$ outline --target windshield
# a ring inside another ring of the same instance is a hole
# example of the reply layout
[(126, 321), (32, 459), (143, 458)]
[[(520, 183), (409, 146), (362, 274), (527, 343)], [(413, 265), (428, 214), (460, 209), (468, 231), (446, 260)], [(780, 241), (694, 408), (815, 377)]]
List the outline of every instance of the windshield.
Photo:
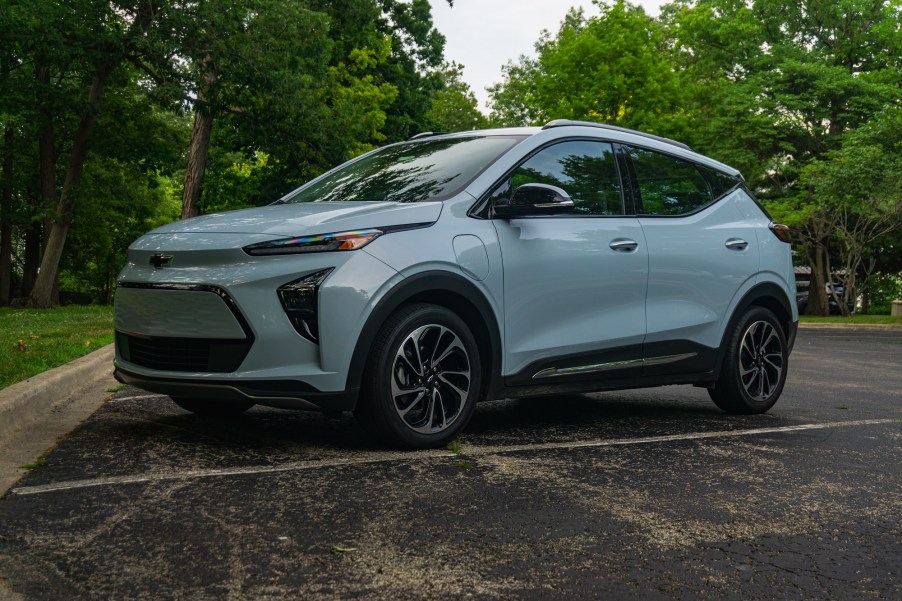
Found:
[(280, 200), (287, 203), (345, 201), (381, 201), (410, 202), (443, 200), (458, 193), (493, 162), (525, 136), (468, 136), (455, 138), (420, 140), (383, 148), (370, 155), (341, 167), (320, 180), (299, 189)]

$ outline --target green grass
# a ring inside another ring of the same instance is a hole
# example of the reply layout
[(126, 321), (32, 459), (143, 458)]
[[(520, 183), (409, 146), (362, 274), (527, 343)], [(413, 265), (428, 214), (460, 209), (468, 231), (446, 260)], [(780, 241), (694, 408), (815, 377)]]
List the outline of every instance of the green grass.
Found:
[(57, 366), (61, 365), (110, 343), (113, 339), (112, 306), (69, 306), (46, 310), (0, 308), (0, 389)]
[(874, 315), (854, 315), (849, 317), (835, 316), (824, 317), (801, 315), (800, 322), (807, 323), (825, 323), (848, 324), (895, 324), (902, 325), (902, 316)]
[(46, 459), (49, 454), (49, 451), (46, 451), (39, 456), (33, 463), (21, 465), (20, 469), (30, 470), (34, 470), (44, 466), (46, 463)]

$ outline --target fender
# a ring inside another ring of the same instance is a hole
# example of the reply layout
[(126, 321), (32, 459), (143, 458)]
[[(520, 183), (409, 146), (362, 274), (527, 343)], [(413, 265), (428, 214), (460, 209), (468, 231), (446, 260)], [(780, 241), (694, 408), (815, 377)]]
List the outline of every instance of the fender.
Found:
[(750, 306), (755, 305), (763, 306), (774, 312), (784, 328), (788, 346), (790, 351), (794, 342), (797, 323), (791, 321), (792, 312), (790, 302), (784, 290), (774, 282), (764, 282), (755, 285), (744, 295), (735, 308), (722, 335), (722, 339), (717, 351), (717, 357), (715, 366), (714, 379), (719, 378), (728, 335), (739, 318)]
[(448, 307), (458, 313), (470, 326), (480, 345), (480, 354), (485, 355), (486, 346), (489, 350), (488, 357), (481, 357), (484, 377), (482, 395), (479, 399), (493, 398), (493, 394), (502, 387), (501, 373), (501, 338), (497, 318), (489, 302), (478, 288), (463, 276), (443, 271), (425, 271), (407, 277), (384, 295), (367, 318), (354, 350), (349, 368), (346, 389), (359, 389), (370, 351), (377, 334), (390, 315), (402, 305), (410, 301), (430, 302)]

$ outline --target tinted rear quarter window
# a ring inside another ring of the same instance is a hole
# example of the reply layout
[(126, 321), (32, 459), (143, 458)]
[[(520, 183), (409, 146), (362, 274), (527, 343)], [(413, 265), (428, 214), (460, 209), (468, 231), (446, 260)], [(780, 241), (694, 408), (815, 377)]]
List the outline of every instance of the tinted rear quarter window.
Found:
[(711, 202), (715, 197), (708, 182), (694, 163), (661, 153), (640, 148), (626, 147), (626, 151), (632, 161), (641, 199), (641, 206), (637, 208), (639, 214), (673, 216), (692, 212)]
[(719, 198), (734, 188), (742, 183), (741, 178), (723, 173), (719, 171), (702, 166), (698, 166), (699, 171), (703, 174), (709, 185), (715, 200)]

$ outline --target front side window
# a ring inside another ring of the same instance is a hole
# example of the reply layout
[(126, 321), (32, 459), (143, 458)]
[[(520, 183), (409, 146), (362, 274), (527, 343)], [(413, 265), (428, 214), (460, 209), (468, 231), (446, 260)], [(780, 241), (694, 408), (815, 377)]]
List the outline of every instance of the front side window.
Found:
[(698, 169), (693, 163), (668, 155), (645, 149), (627, 147), (625, 149), (632, 161), (641, 199), (641, 207), (637, 207), (638, 214), (671, 216), (689, 213), (711, 202), (713, 198), (709, 185)]
[(343, 201), (376, 201), (415, 202), (446, 199), (460, 192), (483, 171), (509, 149), (522, 140), (524, 136), (469, 136), (454, 138), (419, 140), (383, 148), (368, 156), (347, 164), (320, 180), (302, 187), (279, 201), (289, 203)]
[(539, 183), (553, 185), (566, 191), (574, 202), (573, 215), (623, 215), (621, 185), (617, 170), (614, 152), (611, 143), (591, 141), (566, 141), (544, 148), (515, 169), (510, 178), (506, 179), (493, 194), (493, 202), (509, 199), (515, 188), (528, 183)]

